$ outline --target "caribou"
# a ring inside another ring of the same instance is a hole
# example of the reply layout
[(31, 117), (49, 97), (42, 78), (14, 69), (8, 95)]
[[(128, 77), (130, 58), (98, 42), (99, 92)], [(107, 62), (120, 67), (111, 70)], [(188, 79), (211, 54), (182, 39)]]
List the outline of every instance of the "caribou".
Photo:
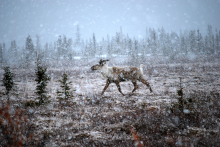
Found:
[(102, 58), (99, 62), (99, 64), (97, 64), (91, 67), (91, 70), (97, 70), (101, 71), (101, 75), (102, 75), (105, 80), (106, 78), (106, 84), (101, 94), (102, 96), (106, 90), (111, 83), (115, 83), (117, 87), (119, 92), (124, 96), (126, 96), (122, 93), (121, 88), (119, 83), (122, 82), (126, 81), (130, 81), (133, 83), (134, 87), (133, 91), (132, 89), (132, 94), (138, 88), (137, 81), (139, 81), (146, 85), (150, 91), (151, 93), (152, 91), (150, 84), (144, 79), (143, 72), (143, 67), (142, 69), (143, 64), (141, 64), (139, 68), (135, 67), (108, 67), (106, 64), (106, 62), (110, 60), (106, 59), (108, 60), (102, 60)]

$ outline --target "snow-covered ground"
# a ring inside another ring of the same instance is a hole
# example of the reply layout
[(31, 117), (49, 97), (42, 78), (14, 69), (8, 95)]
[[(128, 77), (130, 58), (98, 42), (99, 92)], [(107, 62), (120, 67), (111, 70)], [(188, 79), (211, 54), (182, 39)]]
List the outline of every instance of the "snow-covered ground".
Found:
[[(145, 77), (152, 87), (153, 93), (150, 93), (146, 86), (139, 82), (138, 85), (139, 87), (131, 97), (130, 94), (134, 85), (130, 82), (126, 82), (120, 83), (122, 91), (125, 95), (124, 97), (119, 93), (115, 84), (111, 84), (102, 97), (100, 94), (105, 85), (105, 80), (102, 79), (100, 73), (91, 71), (90, 66), (78, 67), (69, 67), (64, 69), (68, 75), (70, 81), (72, 81), (71, 89), (73, 90), (73, 97), (61, 103), (57, 98), (56, 90), (59, 88), (59, 81), (64, 70), (62, 69), (56, 68), (48, 68), (48, 73), (51, 77), (51, 81), (47, 84), (51, 103), (37, 107), (26, 107), (26, 112), (34, 126), (37, 135), (47, 135), (48, 138), (45, 146), (134, 146), (134, 139), (130, 131), (130, 127), (134, 126), (141, 137), (145, 144), (150, 140), (157, 140), (159, 135), (158, 145), (165, 140), (166, 144), (182, 145), (186, 142), (191, 145), (196, 144), (196, 140), (190, 140), (190, 135), (181, 135), (183, 132), (187, 133), (194, 131), (197, 141), (202, 138), (197, 133), (205, 128), (194, 128), (190, 126), (184, 130), (178, 129), (177, 125), (168, 119), (161, 124), (160, 117), (164, 119), (169, 111), (167, 109), (172, 102), (177, 102), (177, 91), (179, 88), (181, 76), (184, 97), (186, 97), (191, 93), (200, 91), (208, 93), (213, 91), (220, 92), (220, 63), (188, 63), (186, 64), (152, 64), (144, 67), (144, 73)], [(13, 72), (16, 73), (15, 80), (18, 88), (17, 93), (19, 93), (19, 97), (11, 96), (11, 99), (15, 105), (21, 104), (27, 100), (35, 98), (35, 81), (34, 70), (24, 70), (14, 69)], [(215, 135), (219, 135), (219, 130), (210, 130)], [(147, 125), (152, 125), (152, 131), (147, 131)], [(220, 126), (219, 117), (215, 122)], [(169, 133), (173, 134), (181, 134), (174, 136), (170, 137)], [(154, 124), (148, 124), (147, 118), (152, 120), (148, 121)], [(174, 122), (178, 122), (180, 118), (176, 118)], [(3, 71), (1, 69), (0, 74), (3, 75)], [(5, 89), (1, 87), (2, 92)], [(158, 120), (153, 120), (158, 117)], [(161, 133), (164, 128), (165, 131)], [(153, 144), (148, 146), (153, 146)]]

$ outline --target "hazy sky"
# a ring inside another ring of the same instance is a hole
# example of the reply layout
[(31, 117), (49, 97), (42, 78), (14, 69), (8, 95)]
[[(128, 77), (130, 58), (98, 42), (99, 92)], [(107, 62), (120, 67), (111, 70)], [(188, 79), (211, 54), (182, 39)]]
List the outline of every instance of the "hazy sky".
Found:
[(11, 40), (16, 40), (18, 44), (24, 45), (27, 37), (29, 33), (34, 41), (37, 33), (39, 35), (42, 43), (55, 41), (59, 35), (65, 35), (69, 38), (75, 39), (76, 25), (80, 25), (81, 37), (85, 39), (91, 37), (94, 32), (97, 39), (106, 38), (107, 34), (111, 36), (115, 34), (122, 27), (123, 32), (131, 37), (144, 37), (146, 28), (159, 28), (164, 27), (166, 31), (174, 31), (179, 33), (180, 29), (184, 30), (185, 29), (191, 30), (192, 29), (200, 29), (202, 33), (206, 33), (208, 24), (213, 25), (213, 30), (216, 28), (220, 29), (220, 0), (0, 0), (0, 43), (5, 42), (7, 45)]

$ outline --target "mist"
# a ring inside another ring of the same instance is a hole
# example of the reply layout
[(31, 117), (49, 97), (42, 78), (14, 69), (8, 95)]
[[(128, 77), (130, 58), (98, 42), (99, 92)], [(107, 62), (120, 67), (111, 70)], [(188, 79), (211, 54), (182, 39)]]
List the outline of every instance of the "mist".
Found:
[(42, 0), (38, 1), (18, 0), (6, 1), (0, 0), (1, 7), (0, 14), (1, 21), (0, 22), (0, 41), (9, 45), (11, 40), (16, 40), (18, 45), (24, 45), (24, 41), (28, 35), (35, 37), (37, 33), (41, 38), (42, 43), (51, 42), (55, 41), (61, 35), (65, 35), (69, 38), (75, 38), (76, 28), (77, 24), (80, 28), (81, 32), (81, 38), (86, 39), (91, 38), (94, 32), (98, 41), (107, 36), (113, 36), (122, 26), (124, 34), (138, 38), (145, 38), (145, 34), (146, 28), (152, 28), (157, 29), (162, 27), (168, 32), (172, 31), (178, 33), (185, 30), (195, 30), (199, 29), (203, 36), (207, 31), (207, 25), (211, 24), (215, 28), (219, 28), (220, 20), (220, 2), (217, 0), (212, 0), (210, 1), (204, 0), (172, 1), (168, 0), (162, 1), (158, 0), (154, 1), (148, 0), (128, 1), (124, 0), (118, 1), (114, 0), (98, 1), (89, 0), (81, 1), (74, 0), (60, 1)]
[(163, 146), (220, 146), (220, 100), (220, 0), (214, 0), (99, 0), (12, 0), (8, 1), (0, 0), (0, 134), (0, 146), (86, 146), (115, 146), (122, 147), (129, 146), (148, 147)]

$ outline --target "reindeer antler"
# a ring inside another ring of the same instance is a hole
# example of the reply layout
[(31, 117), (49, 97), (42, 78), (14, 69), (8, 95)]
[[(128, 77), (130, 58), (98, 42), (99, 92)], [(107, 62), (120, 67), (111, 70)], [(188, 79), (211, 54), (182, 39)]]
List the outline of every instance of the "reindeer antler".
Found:
[(100, 59), (99, 63), (100, 65), (105, 62), (110, 61), (108, 59), (104, 60)]

